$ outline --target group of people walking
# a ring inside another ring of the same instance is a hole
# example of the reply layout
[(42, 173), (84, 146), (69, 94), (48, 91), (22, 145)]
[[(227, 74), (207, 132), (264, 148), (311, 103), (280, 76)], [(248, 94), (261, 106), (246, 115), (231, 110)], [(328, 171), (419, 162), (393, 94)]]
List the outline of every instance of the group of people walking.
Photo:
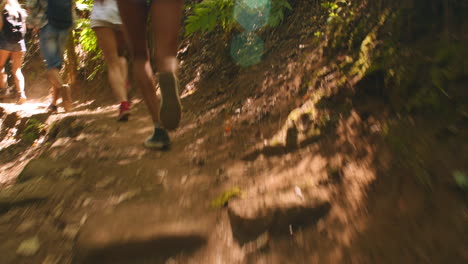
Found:
[[(95, 0), (90, 17), (90, 23), (97, 36), (98, 44), (103, 52), (104, 59), (108, 67), (108, 78), (111, 89), (120, 104), (117, 117), (117, 121), (127, 121), (132, 107), (127, 94), (129, 84), (128, 79), (128, 63), (122, 52), (128, 48), (131, 54), (134, 78), (140, 88), (154, 126), (153, 134), (144, 141), (144, 145), (149, 148), (162, 149), (169, 147), (170, 143), (168, 131), (178, 127), (181, 117), (181, 107), (177, 74), (178, 62), (176, 56), (179, 31), (181, 24), (183, 5), (183, 0)], [(21, 72), (21, 66), (26, 48), (24, 38), (27, 26), (32, 29), (33, 34), (38, 34), (41, 53), (47, 66), (47, 77), (52, 87), (52, 99), (48, 109), (51, 113), (57, 111), (57, 102), (62, 96), (62, 105), (65, 111), (70, 111), (72, 107), (71, 89), (60, 75), (66, 43), (74, 24), (74, 0), (26, 0), (26, 12), (16, 0), (5, 0), (2, 4), (3, 18), (0, 23), (0, 89), (5, 88), (7, 83), (4, 71), (6, 61), (9, 57), (18, 95), (18, 103), (24, 103), (26, 99), (24, 88), (24, 78)], [(155, 38), (155, 61), (161, 94), (161, 98), (157, 97), (154, 77), (149, 57), (148, 37)], [(148, 18), (152, 18), (150, 22), (152, 31), (148, 33)]]

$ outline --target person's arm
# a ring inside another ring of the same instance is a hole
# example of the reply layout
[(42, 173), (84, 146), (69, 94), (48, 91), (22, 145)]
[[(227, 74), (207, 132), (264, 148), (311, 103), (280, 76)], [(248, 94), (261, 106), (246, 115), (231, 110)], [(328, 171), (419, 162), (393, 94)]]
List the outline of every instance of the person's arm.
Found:
[(40, 26), (39, 24), (38, 24), (40, 20), (38, 17), (41, 7), (39, 0), (27, 0), (25, 4), (26, 14), (27, 12), (26, 24), (25, 26), (33, 29), (33, 34), (36, 34)]
[(27, 13), (26, 11), (22, 9), (20, 15), (21, 13), (22, 19), (22, 23), (23, 21), (21, 30), (22, 32), (24, 37), (24, 33), (25, 35), (27, 31)]

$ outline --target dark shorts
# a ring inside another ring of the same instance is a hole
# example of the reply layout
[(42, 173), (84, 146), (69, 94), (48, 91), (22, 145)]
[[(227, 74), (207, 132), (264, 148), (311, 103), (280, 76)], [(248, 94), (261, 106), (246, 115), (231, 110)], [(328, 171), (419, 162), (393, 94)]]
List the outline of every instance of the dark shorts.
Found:
[(70, 33), (70, 29), (64, 29), (66, 30), (58, 29), (48, 24), (41, 28), (39, 34), (40, 43), (40, 47), (41, 53), (46, 63), (48, 69), (58, 68), (59, 70), (62, 66), (64, 53), (67, 41)]
[(4, 50), (12, 52), (16, 52), (21, 51), (25, 52), (26, 50), (25, 40), (23, 39), (16, 43), (13, 43), (8, 41), (4, 38), (3, 34), (0, 33), (0, 50)]

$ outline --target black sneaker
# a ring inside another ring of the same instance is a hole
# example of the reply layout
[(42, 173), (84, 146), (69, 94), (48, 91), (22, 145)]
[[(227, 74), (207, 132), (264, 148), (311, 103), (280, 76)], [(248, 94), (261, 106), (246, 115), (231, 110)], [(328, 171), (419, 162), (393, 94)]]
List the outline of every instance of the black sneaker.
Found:
[(160, 118), (161, 122), (164, 127), (169, 130), (176, 129), (179, 125), (181, 117), (181, 112), (182, 108), (179, 95), (179, 82), (174, 73), (170, 72), (162, 72), (158, 74), (159, 79), (159, 83), (161, 90), (161, 95)]
[(168, 134), (167, 131), (162, 128), (156, 127), (152, 136), (146, 139), (144, 143), (144, 146), (151, 149), (157, 149), (164, 150), (169, 148), (170, 144), (170, 139)]
[(49, 105), (47, 109), (47, 112), (52, 113), (57, 113), (58, 111), (58, 109), (56, 105)]

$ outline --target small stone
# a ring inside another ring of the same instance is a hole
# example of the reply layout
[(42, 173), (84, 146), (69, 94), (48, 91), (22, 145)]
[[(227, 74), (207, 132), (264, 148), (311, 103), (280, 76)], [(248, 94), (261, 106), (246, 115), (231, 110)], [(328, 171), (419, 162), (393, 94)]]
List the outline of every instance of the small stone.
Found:
[(23, 241), (19, 246), (16, 252), (18, 255), (27, 256), (31, 256), (35, 255), (38, 251), (40, 247), (40, 243), (38, 238), (39, 237), (36, 236), (32, 237)]
[(294, 189), (296, 195), (302, 199), (304, 199), (304, 197), (300, 188), (301, 187), (295, 186)]
[(157, 177), (162, 179), (166, 177), (168, 173), (168, 171), (166, 170), (160, 169), (162, 170), (157, 170), (156, 175), (157, 173)]
[(78, 233), (80, 228), (78, 225), (67, 225), (63, 231), (64, 236), (70, 239), (74, 239)]
[(55, 141), (50, 148), (56, 148), (68, 146), (66, 145), (69, 144), (71, 140), (71, 138), (67, 137), (63, 138), (60, 138)]
[(25, 220), (17, 227), (16, 231), (20, 233), (25, 233), (23, 232), (27, 231), (33, 227), (36, 223), (34, 220)]
[(75, 141), (85, 141), (89, 136), (86, 134), (83, 133), (79, 135), (75, 138)]
[(88, 214), (84, 214), (80, 220), (80, 226), (86, 223), (86, 222), (88, 218)]
[(181, 184), (184, 185), (187, 181), (188, 177), (189, 176), (186, 175), (182, 176), (181, 180)]
[(90, 198), (85, 198), (83, 202), (82, 203), (82, 207), (86, 207), (87, 206), (91, 203), (92, 199)]
[(95, 185), (97, 189), (98, 188), (104, 188), (108, 186), (112, 183), (114, 182), (115, 178), (113, 177), (108, 177), (100, 181)]
[(129, 200), (133, 198), (139, 194), (140, 194), (141, 190), (139, 189), (134, 189), (136, 190), (131, 190), (124, 193), (120, 195), (117, 199), (116, 204), (121, 203), (127, 200)]
[(83, 170), (81, 169), (77, 169), (68, 167), (64, 169), (60, 175), (63, 178), (79, 177), (82, 173)]
[(163, 185), (163, 187), (165, 187), (167, 182), (166, 179), (166, 175), (167, 177), (168, 171), (166, 170), (159, 170), (156, 172), (157, 180), (157, 184)]

